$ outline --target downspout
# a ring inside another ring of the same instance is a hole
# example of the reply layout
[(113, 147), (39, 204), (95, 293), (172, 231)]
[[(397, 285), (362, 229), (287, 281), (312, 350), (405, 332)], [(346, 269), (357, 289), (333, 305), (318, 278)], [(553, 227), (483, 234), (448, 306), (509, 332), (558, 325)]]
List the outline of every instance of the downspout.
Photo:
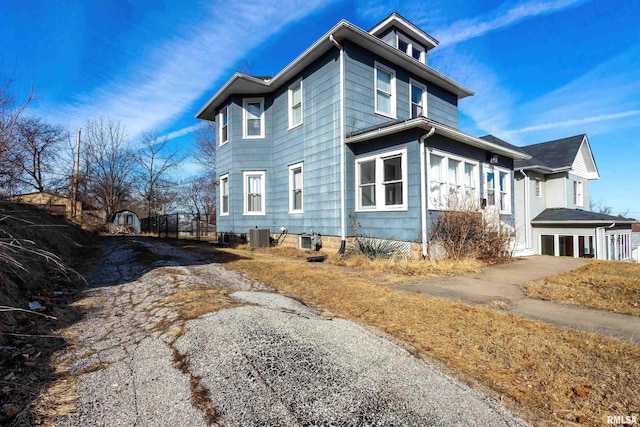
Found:
[(530, 220), (530, 179), (523, 169), (520, 169), (520, 173), (524, 176), (525, 180), (524, 185), (524, 221), (525, 243), (525, 248), (527, 249), (533, 246), (531, 244), (532, 237), (531, 239)]
[(420, 181), (421, 203), (421, 228), (422, 254), (423, 258), (427, 258), (427, 209), (426, 186), (425, 148), (424, 144), (426, 139), (432, 136), (435, 132), (435, 127), (432, 126), (429, 132), (420, 137), (419, 142), (420, 170)]
[(330, 34), (329, 39), (339, 49), (340, 53), (339, 59), (340, 65), (340, 138), (340, 214), (341, 242), (339, 252), (344, 254), (346, 247), (346, 231), (345, 198), (345, 151), (344, 112), (344, 55), (343, 46), (335, 40), (333, 34)]

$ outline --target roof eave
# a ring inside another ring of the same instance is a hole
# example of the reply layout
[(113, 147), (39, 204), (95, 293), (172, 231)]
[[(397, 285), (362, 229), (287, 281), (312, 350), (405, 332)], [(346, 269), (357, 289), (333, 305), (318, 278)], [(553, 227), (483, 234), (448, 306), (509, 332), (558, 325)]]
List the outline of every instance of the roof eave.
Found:
[[(215, 111), (226, 98), (237, 93), (231, 90), (239, 79), (261, 83), (260, 91), (256, 93), (267, 93), (272, 91), (297, 73), (334, 46), (330, 36), (340, 42), (347, 39), (367, 45), (375, 49), (378, 54), (384, 58), (393, 62), (399, 62), (411, 71), (455, 94), (459, 99), (474, 95), (474, 92), (428, 66), (407, 55), (401, 51), (387, 44), (383, 41), (345, 20), (342, 20), (332, 28), (269, 81), (265, 81), (245, 74), (235, 73), (207, 102), (198, 112), (195, 117), (210, 120), (215, 120)], [(213, 114), (204, 114), (208, 111), (213, 111)]]
[(421, 30), (398, 14), (394, 12), (371, 29), (370, 28), (369, 33), (375, 36), (378, 36), (391, 27), (396, 26), (418, 41), (423, 43), (428, 50), (435, 48), (439, 43), (436, 39), (425, 32)]
[(502, 155), (517, 160), (526, 160), (531, 157), (524, 153), (506, 148), (490, 142), (470, 135), (460, 131), (446, 126), (425, 117), (420, 117), (393, 125), (380, 127), (380, 128), (361, 134), (345, 138), (345, 143), (357, 143), (377, 138), (383, 137), (414, 128), (419, 128), (425, 130), (435, 128), (435, 132), (441, 135), (469, 145), (489, 151), (495, 154)]

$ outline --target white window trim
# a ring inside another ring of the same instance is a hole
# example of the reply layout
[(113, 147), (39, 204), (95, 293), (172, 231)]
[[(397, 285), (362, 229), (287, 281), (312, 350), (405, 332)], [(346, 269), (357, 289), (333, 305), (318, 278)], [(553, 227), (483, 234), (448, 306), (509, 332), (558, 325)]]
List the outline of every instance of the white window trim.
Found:
[[(243, 98), (243, 139), (258, 139), (265, 138), (265, 117), (264, 98)], [(248, 135), (247, 119), (247, 103), (260, 103), (261, 114), (260, 115), (260, 135)]]
[(422, 98), (422, 117), (427, 117), (427, 86), (415, 80), (411, 79), (409, 81), (409, 114), (412, 115), (412, 86), (420, 87), (423, 91)]
[[(399, 50), (399, 41), (401, 40), (408, 44), (409, 48), (409, 52), (404, 52), (409, 56), (415, 59), (424, 64), (426, 64), (426, 54), (425, 50), (421, 46), (417, 44), (407, 37), (397, 32), (397, 37), (396, 46)], [(420, 58), (417, 59), (413, 57), (413, 49), (420, 51)]]
[(575, 206), (580, 206), (581, 208), (584, 204), (583, 185), (582, 181), (578, 180), (574, 180), (573, 183), (574, 200), (573, 201)]
[[(396, 119), (396, 74), (395, 70), (375, 61), (374, 62), (374, 112), (383, 116), (392, 118)], [(391, 78), (390, 111), (389, 113), (382, 111), (378, 109), (377, 95), (378, 91), (377, 80), (378, 82), (377, 75), (379, 69), (387, 73), (391, 74)]]
[[(355, 171), (356, 186), (355, 184), (356, 212), (362, 212), (405, 211), (408, 209), (408, 187), (407, 148), (403, 149), (383, 152), (378, 154), (364, 157), (357, 157), (355, 161), (356, 164)], [(396, 157), (401, 155), (402, 181), (402, 204), (388, 206), (384, 204), (385, 198), (383, 180), (384, 182), (384, 173), (383, 160), (390, 158)], [(359, 193), (360, 183), (359, 163), (371, 161), (375, 160), (376, 164), (375, 171), (376, 175), (375, 180), (375, 196), (376, 204), (373, 206), (368, 206), (364, 207), (360, 205), (360, 197)]]
[[(431, 195), (431, 179), (430, 175), (431, 167), (431, 156), (434, 155), (443, 158), (442, 169), (445, 175), (443, 181), (445, 194), (449, 195), (449, 184), (448, 180), (449, 166), (449, 159), (460, 162), (458, 174), (461, 178), (461, 183), (459, 184), (462, 189), (463, 197), (466, 193), (464, 180), (465, 172), (465, 164), (472, 164), (474, 167), (474, 175), (475, 185), (473, 199), (470, 206), (475, 207), (479, 199), (480, 175), (480, 162), (472, 159), (459, 156), (443, 151), (435, 149), (427, 149), (427, 168), (428, 174), (426, 182), (427, 190), (428, 206), (429, 210), (433, 210), (437, 211), (444, 210), (451, 210), (451, 207), (447, 205), (443, 206), (436, 205)], [(464, 202), (468, 202), (466, 199)]]
[(536, 177), (535, 179), (534, 177), (534, 191), (536, 198), (542, 198), (543, 196), (543, 190), (542, 181), (540, 178)]
[[(506, 209), (502, 210), (495, 208), (501, 214), (508, 215), (512, 213), (511, 208), (513, 197), (513, 187), (512, 182), (513, 178), (511, 170), (484, 163), (483, 168), (483, 197), (488, 201), (487, 174), (490, 172), (494, 172), (494, 183), (495, 205), (493, 206), (499, 207), (500, 194), (501, 192), (499, 187), (500, 173), (504, 173), (507, 174), (507, 178), (506, 183), (507, 187), (506, 192), (507, 199), (505, 205)], [(488, 208), (490, 205), (486, 204)]]
[[(304, 212), (304, 169), (303, 162), (292, 165), (289, 166), (289, 214), (298, 214)], [(293, 194), (294, 186), (294, 177), (293, 173), (295, 169), (300, 169), (302, 177), (301, 199), (302, 203), (302, 209), (294, 209), (294, 198)]]
[[(243, 215), (266, 215), (266, 190), (265, 171), (243, 171)], [(248, 188), (247, 184), (249, 176), (261, 176), (261, 194), (262, 198), (261, 203), (261, 210), (249, 212), (248, 209)]]
[[(229, 175), (228, 173), (220, 176), (220, 216), (227, 216), (229, 215), (230, 205), (230, 186)], [(223, 184), (222, 184), (224, 180), (226, 180), (228, 189), (229, 190), (229, 194), (227, 194), (227, 203), (228, 203), (226, 213), (223, 209), (224, 205), (223, 201), (224, 193), (223, 188), (224, 188)]]
[[(228, 106), (226, 106), (220, 110), (219, 115), (219, 129), (220, 141), (219, 146), (222, 146), (228, 143), (229, 139), (229, 113)], [(227, 138), (223, 140), (222, 136), (223, 134), (223, 111), (226, 115), (227, 119), (226, 129), (227, 127)]]
[[(302, 78), (300, 78), (297, 80), (288, 87), (288, 129), (290, 130), (295, 128), (303, 124), (304, 120), (304, 101), (303, 82)], [(300, 122), (298, 123), (294, 123), (293, 112), (293, 90), (291, 90), (297, 86), (301, 87), (300, 88), (300, 111), (301, 109)]]

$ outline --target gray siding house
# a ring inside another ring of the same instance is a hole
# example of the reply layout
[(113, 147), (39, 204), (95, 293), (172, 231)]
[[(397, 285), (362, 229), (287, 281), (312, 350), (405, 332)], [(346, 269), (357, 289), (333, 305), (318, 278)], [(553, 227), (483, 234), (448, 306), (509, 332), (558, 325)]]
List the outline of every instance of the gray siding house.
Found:
[(209, 100), (195, 117), (216, 122), (218, 143), (217, 164), (219, 186), (218, 231), (234, 234), (247, 233), (253, 228), (269, 229), (272, 234), (286, 228), (290, 234), (321, 233), (324, 242), (332, 239), (342, 247), (354, 231), (349, 221), (355, 214), (360, 225), (359, 233), (381, 238), (421, 243), (422, 254), (426, 255), (430, 226), (440, 211), (461, 206), (475, 206), (514, 227), (514, 161), (530, 159), (528, 155), (510, 144), (477, 138), (458, 129), (458, 101), (474, 93), (428, 65), (428, 54), (439, 42), (394, 12), (368, 32), (342, 20), (274, 77), (257, 77), (236, 73)]
[[(515, 162), (515, 201), (516, 255), (542, 254), (546, 255), (580, 257), (610, 260), (631, 260), (631, 229), (634, 219), (591, 212), (589, 182), (600, 177), (586, 134), (521, 147), (519, 148), (532, 158)], [(490, 135), (481, 138), (497, 142), (497, 138)]]

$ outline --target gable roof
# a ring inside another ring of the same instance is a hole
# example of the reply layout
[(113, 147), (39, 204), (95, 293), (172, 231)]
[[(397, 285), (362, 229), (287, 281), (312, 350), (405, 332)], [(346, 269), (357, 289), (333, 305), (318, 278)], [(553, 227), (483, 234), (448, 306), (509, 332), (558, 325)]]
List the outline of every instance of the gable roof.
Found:
[(384, 59), (403, 68), (427, 81), (435, 84), (454, 94), (460, 99), (474, 94), (472, 91), (432, 68), (407, 55), (374, 35), (361, 29), (348, 21), (342, 20), (308, 48), (275, 76), (271, 79), (266, 80), (239, 73), (235, 73), (207, 102), (198, 112), (195, 117), (206, 120), (215, 121), (216, 110), (232, 95), (258, 95), (271, 93), (295, 77), (305, 68), (310, 65), (331, 49), (335, 48), (336, 44), (348, 40), (374, 53)]
[(554, 173), (568, 171), (572, 170), (582, 152), (585, 167), (587, 168), (588, 174), (587, 178), (592, 179), (599, 179), (599, 174), (586, 134), (572, 136), (521, 147), (521, 150), (531, 155), (532, 159), (515, 162), (514, 169), (535, 170), (544, 173)]
[(454, 128), (425, 117), (419, 117), (402, 121), (393, 121), (367, 129), (349, 136), (345, 140), (346, 143), (356, 143), (401, 132), (408, 129), (417, 128), (428, 131), (433, 128), (435, 133), (463, 143), (483, 149), (499, 155), (514, 159), (528, 159), (530, 156), (522, 151), (520, 148), (507, 143), (496, 138), (499, 142), (478, 138)]
[(531, 221), (532, 224), (547, 224), (554, 223), (565, 224), (569, 222), (573, 223), (590, 224), (597, 225), (599, 224), (608, 226), (613, 223), (620, 224), (628, 224), (637, 223), (638, 221), (632, 218), (627, 218), (578, 209), (558, 208), (547, 208)]

